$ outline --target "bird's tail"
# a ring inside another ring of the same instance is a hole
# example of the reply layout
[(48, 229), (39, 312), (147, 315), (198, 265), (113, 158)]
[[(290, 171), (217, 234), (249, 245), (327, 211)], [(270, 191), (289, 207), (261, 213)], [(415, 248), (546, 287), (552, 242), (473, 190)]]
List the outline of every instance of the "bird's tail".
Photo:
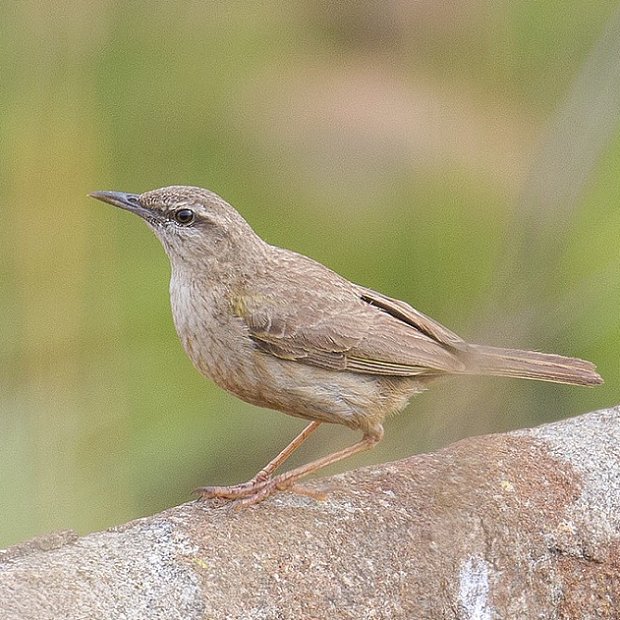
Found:
[(596, 371), (595, 365), (590, 362), (576, 358), (565, 357), (559, 355), (520, 350), (499, 348), (481, 345), (471, 345), (472, 363), (467, 365), (472, 374), (514, 377), (585, 386), (595, 386), (603, 383), (603, 379)]

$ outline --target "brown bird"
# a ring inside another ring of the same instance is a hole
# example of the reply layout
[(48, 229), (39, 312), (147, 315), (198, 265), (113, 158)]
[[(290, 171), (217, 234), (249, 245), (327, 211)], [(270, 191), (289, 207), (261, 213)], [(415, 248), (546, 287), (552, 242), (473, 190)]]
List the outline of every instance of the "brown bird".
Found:
[[(172, 311), (177, 334), (197, 370), (246, 402), (312, 421), (277, 457), (248, 482), (232, 486), (199, 488), (202, 497), (238, 499), (241, 506), (254, 503), (281, 489), (303, 492), (296, 481), (314, 471), (376, 445), (382, 439), (384, 418), (403, 409), (413, 394), (423, 390), (430, 381), (445, 375), (494, 375), (590, 386), (603, 383), (591, 362), (563, 356), (471, 344), (406, 303), (355, 284), (308, 257), (269, 244), (262, 240), (233, 207), (213, 192), (198, 187), (172, 186), (139, 194), (103, 191), (89, 195), (141, 216), (159, 238), (170, 259), (172, 271), (170, 289)], [(363, 433), (362, 439), (353, 445), (277, 476), (271, 474), (324, 422), (341, 424)]]

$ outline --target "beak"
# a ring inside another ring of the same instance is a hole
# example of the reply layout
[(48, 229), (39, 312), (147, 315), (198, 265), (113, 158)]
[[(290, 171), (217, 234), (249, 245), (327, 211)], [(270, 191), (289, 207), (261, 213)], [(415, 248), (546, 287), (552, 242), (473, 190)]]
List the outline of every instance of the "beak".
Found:
[(130, 193), (110, 191), (97, 191), (88, 194), (89, 196), (101, 201), (131, 212), (141, 217), (153, 219), (153, 211), (142, 206), (139, 195)]

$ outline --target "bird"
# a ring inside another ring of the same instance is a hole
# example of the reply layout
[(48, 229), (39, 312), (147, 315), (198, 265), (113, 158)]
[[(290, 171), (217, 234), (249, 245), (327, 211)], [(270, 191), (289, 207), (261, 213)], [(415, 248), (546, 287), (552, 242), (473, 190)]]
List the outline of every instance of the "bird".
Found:
[[(158, 237), (171, 262), (170, 295), (173, 321), (182, 346), (196, 369), (223, 389), (256, 406), (268, 408), (309, 421), (303, 430), (273, 459), (249, 481), (227, 486), (205, 486), (195, 490), (202, 499), (218, 499), (242, 507), (254, 504), (283, 490), (313, 495), (298, 482), (315, 471), (373, 447), (384, 437), (383, 420), (405, 408), (411, 397), (438, 378), (451, 375), (484, 375), (521, 378), (593, 387), (604, 382), (592, 362), (553, 354), (472, 344), (407, 303), (352, 282), (310, 257), (265, 242), (233, 206), (211, 190), (189, 186), (169, 186), (139, 194), (114, 191), (95, 191), (89, 196), (140, 216)], [(347, 447), (282, 473), (275, 472), (323, 423), (343, 425), (362, 434), (362, 438)]]

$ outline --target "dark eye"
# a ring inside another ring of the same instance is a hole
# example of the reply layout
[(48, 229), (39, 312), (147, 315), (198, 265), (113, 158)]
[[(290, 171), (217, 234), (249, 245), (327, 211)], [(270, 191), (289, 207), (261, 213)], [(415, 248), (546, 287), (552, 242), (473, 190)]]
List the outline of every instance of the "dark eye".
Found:
[(190, 209), (182, 208), (175, 211), (173, 217), (176, 222), (182, 225), (188, 225), (194, 222), (195, 216), (194, 212)]

